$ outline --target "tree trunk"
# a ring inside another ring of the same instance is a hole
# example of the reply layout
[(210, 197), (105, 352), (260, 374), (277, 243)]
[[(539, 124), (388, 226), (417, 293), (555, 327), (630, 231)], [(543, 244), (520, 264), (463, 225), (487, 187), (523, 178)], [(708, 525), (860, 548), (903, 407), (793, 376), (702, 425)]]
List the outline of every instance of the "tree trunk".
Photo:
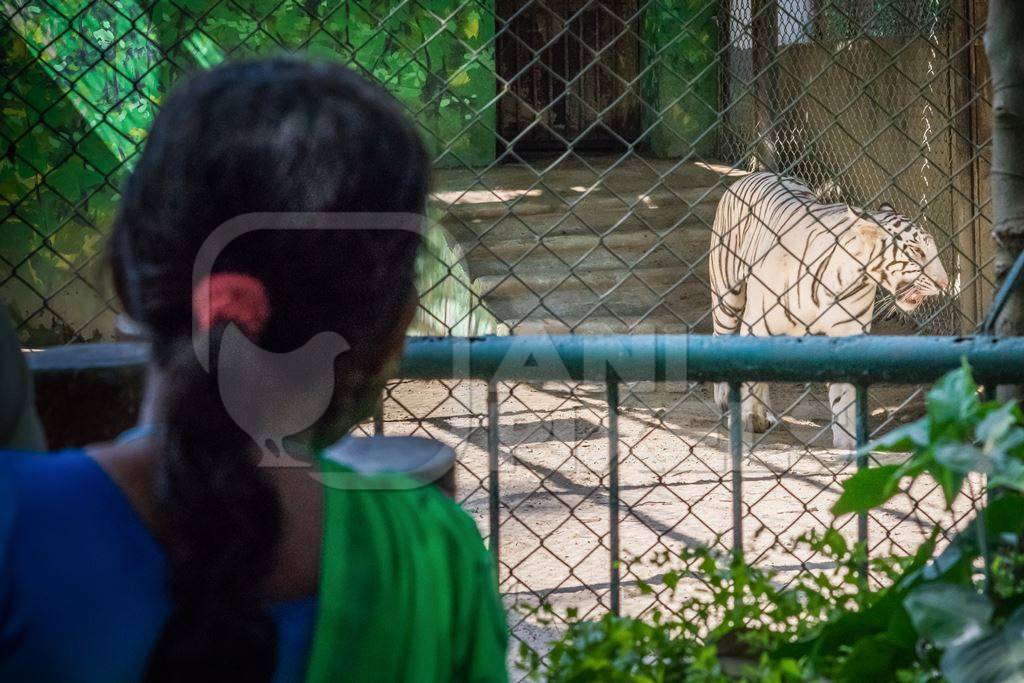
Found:
[(778, 53), (778, 0), (751, 0), (752, 65), (753, 69), (757, 143), (755, 154), (755, 166), (757, 170), (779, 171), (780, 163), (778, 152), (778, 91), (779, 79), (777, 59)]
[[(1014, 261), (1024, 248), (1024, 44), (1020, 41), (1024, 33), (1024, 3), (1019, 0), (990, 0), (985, 41), (985, 49), (991, 67), (993, 98), (993, 114), (991, 184), (993, 219), (993, 235), (997, 250), (995, 268), (997, 282), (1001, 283)], [(1013, 294), (996, 322), (995, 331), (1000, 336), (1024, 335), (1024, 294), (1019, 289)], [(1022, 387), (1005, 387), (1000, 390), (1000, 398), (1020, 397), (1022, 393)]]

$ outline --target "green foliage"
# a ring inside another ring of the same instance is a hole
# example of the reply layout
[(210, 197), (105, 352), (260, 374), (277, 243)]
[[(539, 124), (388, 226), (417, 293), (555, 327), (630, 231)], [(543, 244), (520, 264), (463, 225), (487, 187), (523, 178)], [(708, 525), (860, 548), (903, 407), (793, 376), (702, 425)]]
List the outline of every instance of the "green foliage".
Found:
[[(521, 648), (521, 665), (536, 679), (561, 682), (578, 681), (799, 681), (812, 675), (808, 659), (774, 652), (781, 646), (811, 635), (841, 609), (853, 609), (861, 598), (858, 568), (864, 557), (863, 547), (849, 545), (836, 529), (820, 535), (808, 534), (798, 544), (835, 562), (835, 570), (827, 574), (800, 576), (783, 588), (774, 574), (746, 564), (741, 558), (721, 556), (706, 548), (686, 549), (677, 556), (661, 555), (653, 563), (663, 570), (660, 577), (665, 587), (661, 600), (680, 605), (669, 613), (657, 609), (646, 619), (606, 615), (596, 622), (575, 620), (572, 612), (565, 636), (553, 643), (547, 663), (527, 647)], [(678, 599), (687, 586), (683, 579), (700, 580), (701, 595)], [(640, 581), (638, 589), (647, 595), (656, 591), (654, 585)]]
[(716, 666), (715, 658), (702, 657), (702, 649), (684, 635), (679, 623), (664, 624), (654, 617), (650, 622), (607, 614), (597, 622), (578, 622), (571, 627), (565, 639), (556, 643), (549, 655), (552, 673), (548, 680), (563, 683), (593, 681), (623, 682), (632, 681), (652, 682), (681, 679), (687, 672), (697, 667)]
[(507, 332), (484, 306), (477, 285), (470, 281), (459, 245), (452, 240), (438, 221), (432, 221), (426, 232), (416, 265), (420, 305), (408, 334), (431, 336), (455, 335), (460, 336), (474, 336)]
[(832, 508), (833, 514), (838, 515), (851, 512), (863, 511), (884, 504), (896, 493), (897, 476), (901, 468), (895, 465), (888, 465), (862, 470), (852, 477), (844, 487), (844, 492)]
[(702, 155), (712, 154), (716, 143), (715, 130), (718, 119), (718, 75), (717, 68), (718, 32), (714, 4), (701, 0), (659, 0), (648, 5), (643, 18), (645, 76), (643, 82), (644, 124), (650, 131), (650, 150), (653, 155), (666, 158), (684, 157), (694, 153)]
[[(798, 543), (833, 563), (835, 571), (800, 577), (781, 589), (771, 573), (745, 564), (741, 557), (720, 558), (707, 549), (687, 549), (677, 557), (654, 559), (670, 568), (662, 573), (668, 603), (680, 606), (644, 619), (607, 616), (594, 623), (570, 617), (566, 634), (554, 642), (547, 662), (525, 647), (521, 664), (533, 677), (556, 681), (612, 680), (617, 681), (875, 681), (968, 683), (1024, 680), (1024, 498), (1020, 473), (1024, 454), (1024, 420), (1017, 405), (982, 400), (967, 364), (941, 379), (928, 394), (925, 417), (886, 436), (867, 449), (912, 452), (904, 463), (869, 468), (846, 480), (835, 513), (867, 512), (893, 497), (903, 481), (927, 474), (941, 484), (948, 504), (953, 503), (968, 472), (986, 473), (992, 486), (989, 504), (938, 554), (939, 527), (912, 557), (873, 558), (869, 566), (884, 587), (869, 588), (860, 569), (868, 564), (864, 547), (849, 544), (837, 529), (803, 537)], [(700, 580), (708, 594), (675, 600), (683, 578)], [(654, 586), (641, 582), (641, 593), (654, 593)]]
[[(0, 97), (0, 132), (9, 144), (0, 157), (0, 206), (7, 209), (0, 237), (0, 300), (9, 305), (27, 343), (39, 345), (92, 337), (111, 316), (103, 316), (110, 295), (101, 269), (88, 267), (101, 259), (103, 237), (113, 220), (120, 184), (128, 174), (163, 98), (183, 72), (210, 67), (227, 59), (294, 51), (347, 63), (383, 83), (409, 108), (440, 165), (462, 166), (490, 162), (494, 153), (494, 95), (493, 23), (485, 6), (455, 1), (332, 3), (325, 0), (249, 1), (238, 5), (204, 0), (146, 3), (128, 0), (104, 3), (64, 0), (42, 7), (31, 4), (4, 9), (11, 30), (0, 33), (0, 59), (10, 79)], [(420, 266), (421, 284), (430, 308), (421, 327), (435, 332), (449, 319), (468, 332), (493, 330), (493, 320), (479, 313), (478, 299), (467, 286), (469, 277), (444, 235), (433, 228)], [(451, 278), (439, 284), (438, 273)]]
[(963, 367), (946, 375), (929, 391), (926, 401), (927, 415), (920, 420), (895, 430), (862, 450), (862, 454), (874, 451), (893, 452), (911, 451), (911, 456), (903, 464), (863, 469), (845, 482), (843, 493), (831, 511), (837, 515), (853, 512), (865, 512), (886, 502), (899, 492), (902, 480), (927, 473), (941, 485), (948, 506), (952, 505), (968, 472), (974, 471), (987, 474), (990, 485), (1024, 492), (1024, 430), (1020, 408), (1014, 403), (1002, 404), (996, 401), (982, 401), (967, 363)]
[[(326, 0), (249, 0), (239, 3), (198, 0), (167, 2), (57, 0), (48, 4), (10, 4), (3, 12), (11, 30), (0, 33), (0, 60), (9, 79), (0, 98), (0, 133), (8, 144), (0, 158), (0, 206), (7, 209), (0, 238), (0, 300), (9, 305), (29, 345), (93, 338), (112, 317), (103, 315), (111, 295), (99, 269), (81, 270), (101, 256), (102, 237), (112, 223), (120, 184), (128, 174), (164, 97), (181, 74), (232, 59), (293, 52), (346, 63), (386, 85), (411, 111), (439, 167), (487, 165), (495, 156), (497, 78), (495, 74), (493, 4), (457, 0), (339, 3)], [(643, 18), (647, 66), (642, 88), (654, 154), (675, 156), (711, 150), (717, 113), (716, 34), (714, 11), (702, 0), (666, 0), (649, 5)], [(421, 259), (421, 290), (427, 293), (427, 311), (418, 321), (419, 330), (447, 332), (446, 321), (468, 334), (496, 329), (494, 320), (480, 314), (479, 297), (464, 285), (470, 280), (448, 239), (435, 227), (428, 239), (428, 255)], [(452, 275), (440, 285), (437, 275)]]

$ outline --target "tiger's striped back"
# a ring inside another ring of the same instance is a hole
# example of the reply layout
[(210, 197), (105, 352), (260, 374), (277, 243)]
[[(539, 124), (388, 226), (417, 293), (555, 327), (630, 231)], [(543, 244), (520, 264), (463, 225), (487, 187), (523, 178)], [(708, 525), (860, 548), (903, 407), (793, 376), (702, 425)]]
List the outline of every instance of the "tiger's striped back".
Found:
[[(856, 322), (866, 332), (870, 322), (877, 281), (867, 278), (851, 287), (858, 264), (873, 262), (872, 254), (866, 252), (852, 229), (859, 219), (846, 204), (824, 204), (800, 181), (770, 173), (755, 173), (734, 184), (720, 200), (714, 222), (709, 265), (713, 302), (713, 317), (715, 334), (830, 334), (830, 327)], [(829, 308), (838, 305), (838, 311), (830, 313)]]

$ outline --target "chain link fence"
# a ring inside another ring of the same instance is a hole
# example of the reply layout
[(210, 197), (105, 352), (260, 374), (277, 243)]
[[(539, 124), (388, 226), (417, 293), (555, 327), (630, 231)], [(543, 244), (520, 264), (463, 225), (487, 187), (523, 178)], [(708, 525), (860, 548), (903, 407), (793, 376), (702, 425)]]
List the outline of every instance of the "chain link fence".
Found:
[[(436, 221), (420, 263), (422, 304), (415, 331), (428, 334), (625, 333), (711, 333), (715, 305), (708, 267), (716, 209), (730, 187), (757, 169), (799, 177), (820, 200), (875, 210), (884, 202), (930, 233), (951, 284), (907, 315), (880, 286), (869, 330), (877, 334), (968, 334), (981, 320), (994, 291), (988, 209), (989, 110), (987, 70), (980, 44), (986, 4), (981, 0), (401, 0), (331, 3), (320, 0), (93, 0), (5, 0), (0, 175), (0, 299), (10, 307), (27, 346), (110, 339), (118, 314), (102, 265), (102, 246), (119, 194), (162, 98), (182, 74), (229, 60), (290, 51), (342, 62), (385, 84), (413, 114), (436, 161), (432, 207)], [(549, 381), (496, 386), (501, 480), (501, 588), (511, 603), (577, 608), (584, 617), (608, 610), (607, 413), (604, 387), (566, 381), (552, 366)], [(682, 382), (624, 385), (618, 429), (622, 556), (642, 558), (698, 542), (730, 547), (730, 468), (727, 427), (711, 387)], [(834, 408), (822, 386), (773, 386), (772, 423), (764, 433), (747, 433), (743, 510), (748, 558), (788, 574), (824, 569), (814, 555), (793, 545), (800, 533), (830, 524), (829, 507), (853, 464), (831, 441)], [(458, 448), (458, 500), (485, 525), (488, 504), (487, 387), (477, 382), (400, 382), (387, 389), (380, 422), (388, 433), (429, 434)], [(912, 552), (934, 519), (954, 528), (970, 513), (970, 502), (946, 512), (938, 488), (918, 484), (868, 524), (872, 552)], [(922, 391), (881, 385), (870, 393), (871, 428), (876, 435), (921, 414)], [(515, 637), (539, 648), (554, 627), (516, 610), (511, 617)], [(622, 567), (624, 590), (640, 579), (658, 587), (659, 573), (641, 560)], [(624, 598), (623, 610), (643, 614), (663, 599), (660, 591)]]

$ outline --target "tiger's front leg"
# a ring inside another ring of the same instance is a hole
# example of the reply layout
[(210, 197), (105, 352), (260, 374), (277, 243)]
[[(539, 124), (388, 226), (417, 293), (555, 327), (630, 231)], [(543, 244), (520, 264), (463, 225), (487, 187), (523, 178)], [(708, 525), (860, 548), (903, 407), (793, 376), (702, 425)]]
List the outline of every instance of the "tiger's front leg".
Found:
[(742, 410), (744, 430), (757, 433), (766, 432), (776, 420), (770, 415), (769, 384), (763, 383), (748, 383), (743, 385), (743, 399)]
[[(748, 306), (744, 311), (744, 317), (740, 331), (740, 336), (754, 336), (767, 337), (780, 333), (780, 330), (773, 330), (769, 325), (769, 320), (779, 316), (780, 306), (774, 305), (767, 307), (758, 303), (766, 300), (778, 301), (778, 294), (765, 286), (763, 279), (759, 278), (747, 284), (748, 302), (754, 302), (753, 306)], [(744, 429), (749, 432), (760, 433), (768, 431), (777, 421), (770, 411), (769, 384), (762, 382), (743, 384), (742, 401), (742, 410)]]
[[(741, 411), (744, 430), (758, 433), (767, 431), (777, 420), (770, 414), (769, 405), (769, 391), (767, 383), (744, 383), (742, 387), (741, 402)], [(725, 383), (716, 383), (714, 387), (715, 400), (722, 412), (728, 419), (730, 415), (728, 401), (729, 384)]]
[(856, 450), (856, 425), (855, 388), (852, 384), (834, 383), (829, 385), (829, 401), (832, 417), (833, 445), (836, 449), (847, 450)]

